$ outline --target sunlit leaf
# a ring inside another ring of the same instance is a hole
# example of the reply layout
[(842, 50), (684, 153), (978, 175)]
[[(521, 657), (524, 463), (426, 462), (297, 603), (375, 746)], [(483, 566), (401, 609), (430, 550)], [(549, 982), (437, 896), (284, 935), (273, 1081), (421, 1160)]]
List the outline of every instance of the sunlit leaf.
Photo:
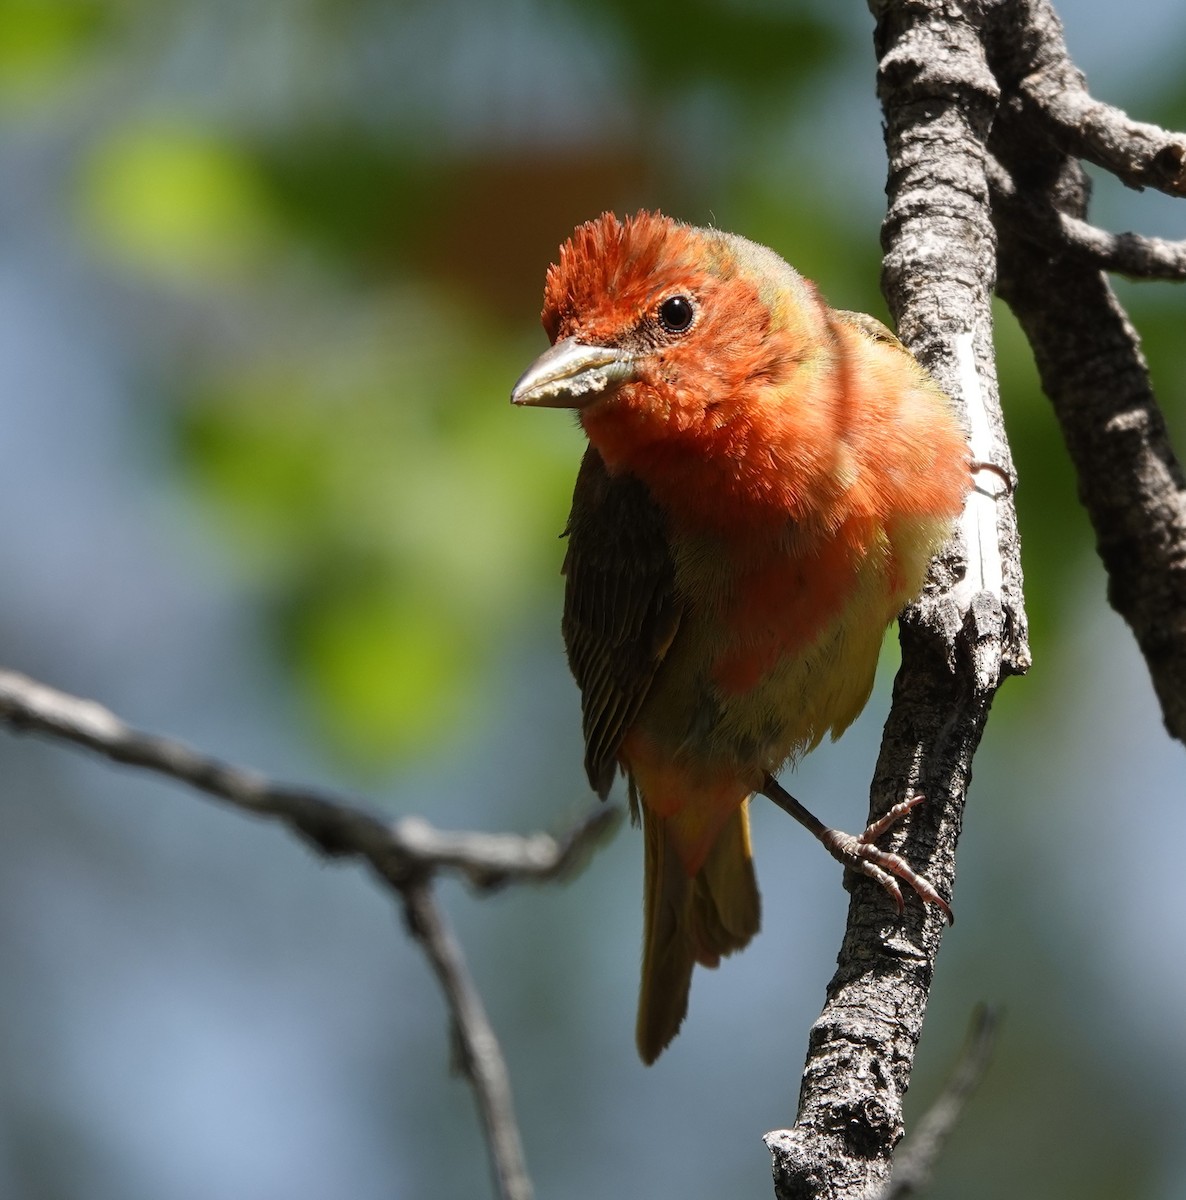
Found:
[(69, 81), (81, 58), (110, 26), (113, 14), (110, 6), (95, 0), (0, 0), (0, 103), (27, 105), (41, 98), (53, 88)]
[(305, 667), (306, 693), (324, 729), (341, 750), (364, 763), (381, 764), (393, 758), (430, 751), (449, 735), (450, 723), (462, 709), (468, 677), (474, 664), (460, 627), (431, 595), (418, 589), (413, 581), (409, 587), (355, 586), (337, 589), (300, 613), (294, 623), (293, 646)]
[(179, 123), (136, 126), (122, 129), (97, 147), (89, 162), (83, 186), (84, 218), (104, 248), (130, 264), (180, 280), (209, 281), (234, 279), (257, 267), (271, 247), (273, 218), (252, 159), (230, 141), (207, 130)]

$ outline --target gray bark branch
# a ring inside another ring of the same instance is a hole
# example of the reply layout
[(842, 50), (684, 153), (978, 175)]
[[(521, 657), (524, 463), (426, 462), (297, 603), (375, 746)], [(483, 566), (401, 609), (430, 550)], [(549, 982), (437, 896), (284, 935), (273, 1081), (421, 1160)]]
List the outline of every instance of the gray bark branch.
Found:
[(116, 762), (163, 774), (215, 797), (248, 814), (276, 818), (326, 858), (353, 857), (366, 861), (392, 888), (402, 888), (410, 881), (445, 870), (455, 871), (480, 890), (492, 889), (514, 880), (551, 880), (576, 868), (595, 844), (610, 834), (620, 819), (619, 809), (600, 806), (559, 839), (543, 832), (530, 835), (438, 831), (420, 816), (393, 820), (359, 800), (309, 788), (277, 782), (250, 768), (231, 765), (200, 752), (180, 741), (134, 729), (100, 704), (64, 693), (11, 671), (0, 669), (0, 720), (17, 732), (38, 732), (88, 748)]
[(470, 976), (464, 955), (435, 897), (430, 879), (421, 878), (402, 889), (406, 922), (410, 934), (423, 947), (444, 994), (450, 1015), (456, 1068), (471, 1082), (489, 1153), (498, 1196), (505, 1200), (532, 1200), (533, 1188), (528, 1174), (505, 1060), (477, 989)]
[(393, 822), (355, 800), (273, 781), (258, 772), (214, 759), (179, 741), (135, 730), (101, 705), (62, 692), (10, 671), (0, 669), (0, 722), (19, 732), (35, 732), (87, 748), (114, 761), (168, 776), (221, 799), (241, 811), (278, 820), (325, 857), (352, 857), (365, 861), (401, 899), (408, 930), (424, 950), (441, 987), (449, 1014), (458, 1066), (471, 1085), (482, 1122), (498, 1195), (504, 1200), (531, 1200), (532, 1187), (527, 1173), (505, 1060), (460, 948), (431, 889), (435, 874), (454, 870), (480, 889), (489, 889), (514, 880), (550, 880), (573, 870), (619, 821), (618, 810), (601, 807), (563, 837), (440, 832), (418, 817)]
[[(1001, 416), (992, 350), (991, 296), (995, 280), (995, 238), (989, 213), (986, 141), (999, 99), (978, 22), (940, 3), (874, 4), (889, 170), (889, 209), (883, 229), (883, 285), (901, 337), (963, 409), (974, 459), (1012, 478), (1012, 463)], [(917, 790), (929, 800), (913, 814), (898, 850), (948, 896), (954, 889), (955, 853), (972, 762), (993, 696), (1005, 676), (1025, 670), (1029, 662), (1016, 525), (1010, 490), (984, 472), (952, 544), (934, 566), (926, 594), (900, 621), (903, 656), (871, 793), (871, 817)], [(941, 918), (913, 904), (899, 923), (875, 888), (855, 880), (846, 933), (823, 1012), (813, 1025), (795, 1125), (766, 1137), (774, 1159), (775, 1194), (782, 1200), (879, 1194), (888, 1182), (894, 1149), (903, 1132), (902, 1110), (943, 930)]]
[[(1173, 449), (1136, 332), (1100, 268), (1104, 263), (1083, 260), (1073, 245), (1039, 244), (1025, 234), (1006, 204), (998, 210), (1000, 293), (1015, 313), (1032, 346), (1043, 387), (1050, 398), (1077, 474), (1080, 496), (1094, 528), (1098, 551), (1108, 574), (1110, 603), (1129, 625), (1145, 658), (1168, 732), (1186, 744), (1186, 475)], [(1083, 222), (1088, 208), (1090, 185), (1078, 162), (1063, 152), (1064, 143), (1045, 140), (1025, 108), (1004, 108), (993, 130), (991, 149), (1012, 180), (1019, 200), (1049, 228), (1056, 222)], [(1023, 34), (1002, 29), (992, 41), (993, 64), (1005, 87), (1028, 85), (1045, 60), (1066, 61), (1061, 26), (1047, 3), (1037, 0), (1017, 5)]]
[(989, 172), (994, 217), (998, 225), (1007, 225), (1007, 237), (1020, 239), (1039, 251), (1053, 252), (1078, 266), (1124, 275), (1136, 281), (1186, 281), (1186, 241), (1171, 241), (1130, 232), (1112, 233), (1052, 207), (1048, 200), (1040, 201), (1019, 191), (1004, 168), (993, 159)]
[[(929, 796), (896, 847), (946, 895), (953, 892), (955, 853), (971, 764), (995, 692), (1007, 674), (1024, 672), (1029, 661), (1015, 513), (1009, 488), (989, 487), (989, 475), (1012, 479), (992, 359), (991, 295), (997, 285), (1025, 328), (1067, 442), (1108, 575), (1110, 600), (1135, 631), (1171, 733), (1186, 742), (1186, 485), (1151, 388), (1136, 334), (1101, 271), (1108, 268), (1141, 278), (1184, 278), (1186, 255), (1183, 245), (1096, 229), (1086, 221), (1088, 186), (1076, 156), (1101, 165), (1129, 184), (1186, 196), (1186, 136), (1139, 123), (1091, 97), (1066, 51), (1060, 26), (1047, 0), (872, 0), (889, 166), (883, 285), (901, 337), (966, 413), (973, 461), (984, 466), (955, 541), (934, 565), (927, 592), (900, 622), (903, 657), (871, 794), (871, 817), (916, 789)], [(848, 927), (822, 1015), (813, 1025), (795, 1125), (767, 1136), (780, 1199), (881, 1195), (886, 1186), (943, 925), (934, 914), (909, 905), (905, 920), (896, 924), (870, 884), (855, 880)]]
[(1186, 135), (1130, 119), (1122, 110), (1091, 97), (1083, 75), (1070, 59), (1057, 15), (1048, 0), (999, 0), (988, 5), (994, 16), (993, 40), (1001, 51), (1027, 67), (1024, 73), (1008, 79), (1006, 111), (1011, 111), (1037, 140), (1045, 141), (1063, 154), (1098, 165), (1138, 191), (1148, 186), (1174, 196), (1186, 196)]

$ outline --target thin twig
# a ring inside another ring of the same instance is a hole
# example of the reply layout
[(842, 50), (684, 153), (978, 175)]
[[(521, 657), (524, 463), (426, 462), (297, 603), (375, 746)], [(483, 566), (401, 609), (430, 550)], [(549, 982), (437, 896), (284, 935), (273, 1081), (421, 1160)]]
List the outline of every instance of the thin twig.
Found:
[(33, 731), (88, 748), (117, 762), (150, 770), (183, 782), (251, 814), (274, 817), (327, 857), (351, 856), (366, 861), (401, 898), (410, 932), (423, 948), (445, 995), (461, 1067), (472, 1087), (481, 1117), (500, 1200), (531, 1200), (532, 1188), (526, 1171), (505, 1061), (459, 946), (432, 892), (432, 877), (441, 870), (456, 870), (478, 887), (487, 889), (512, 880), (546, 880), (573, 870), (588, 851), (618, 823), (619, 810), (604, 807), (585, 818), (565, 836), (440, 832), (416, 816), (393, 822), (357, 801), (320, 791), (278, 783), (253, 770), (231, 765), (203, 754), (182, 742), (133, 729), (100, 704), (69, 695), (11, 671), (0, 670), (0, 721), (17, 731)]
[(1067, 75), (1061, 71), (1050, 71), (1028, 81), (1023, 89), (1028, 100), (1046, 118), (1052, 139), (1059, 148), (1107, 170), (1129, 186), (1139, 190), (1148, 187), (1176, 196), (1186, 195), (1186, 136), (1148, 123), (1133, 121), (1121, 109), (1094, 100), (1082, 85), (1082, 78), (1076, 70), (1080, 86), (1066, 86)]
[(421, 879), (402, 889), (409, 933), (422, 945), (441, 986), (450, 1012), (458, 1065), (473, 1087), (484, 1129), (497, 1191), (502, 1200), (532, 1200), (533, 1190), (526, 1168), (505, 1061), (477, 990), (469, 976), (464, 957), (427, 880)]
[(1008, 223), (1013, 233), (1031, 243), (1061, 254), (1082, 265), (1123, 275), (1138, 281), (1186, 281), (1186, 241), (1171, 241), (1129, 232), (1111, 233), (1033, 199), (1031, 195), (1020, 193), (1006, 171), (990, 158), (989, 173), (995, 217)]
[(929, 1185), (932, 1173), (948, 1139), (961, 1118), (967, 1104), (986, 1074), (995, 1046), (1000, 1020), (1000, 1010), (979, 1004), (973, 1013), (964, 1047), (941, 1094), (919, 1122), (915, 1131), (897, 1152), (890, 1184), (881, 1200), (897, 1200), (922, 1194)]
[(583, 860), (584, 853), (613, 829), (620, 817), (618, 810), (604, 807), (590, 813), (563, 836), (441, 832), (417, 816), (393, 821), (359, 801), (320, 790), (279, 783), (250, 768), (232, 765), (203, 754), (183, 742), (134, 729), (100, 704), (67, 694), (11, 671), (0, 669), (0, 720), (19, 731), (37, 731), (84, 746), (110, 759), (172, 777), (252, 814), (277, 818), (325, 856), (363, 858), (393, 887), (403, 888), (411, 878), (444, 869), (456, 870), (478, 887), (490, 888), (511, 880), (548, 880), (566, 873)]
[(1134, 121), (1118, 108), (1096, 100), (1087, 89), (1083, 74), (1075, 67), (1066, 48), (1062, 26), (1049, 0), (1016, 0), (1004, 7), (1009, 25), (1009, 44), (1031, 58), (1033, 70), (1017, 80), (1015, 97), (1021, 122), (1043, 131), (1050, 142), (1062, 152), (1105, 168), (1130, 187), (1141, 189), (1151, 187), (1171, 195), (1186, 196), (1186, 135), (1148, 123)]

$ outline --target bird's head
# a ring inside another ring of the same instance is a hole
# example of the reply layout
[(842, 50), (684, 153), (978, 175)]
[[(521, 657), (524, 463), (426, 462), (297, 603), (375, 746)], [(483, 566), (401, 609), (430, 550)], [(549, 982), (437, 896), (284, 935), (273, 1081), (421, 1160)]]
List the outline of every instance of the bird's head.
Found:
[(577, 228), (547, 273), (542, 322), (553, 345), (519, 378), (511, 397), (514, 404), (577, 409), (588, 435), (613, 469), (615, 461), (627, 464), (644, 447), (696, 441), (742, 424), (779, 399), (791, 374), (807, 369), (829, 342), (826, 319), (814, 288), (772, 251), (735, 235), (683, 225), (657, 213), (642, 212), (623, 221), (608, 213)]

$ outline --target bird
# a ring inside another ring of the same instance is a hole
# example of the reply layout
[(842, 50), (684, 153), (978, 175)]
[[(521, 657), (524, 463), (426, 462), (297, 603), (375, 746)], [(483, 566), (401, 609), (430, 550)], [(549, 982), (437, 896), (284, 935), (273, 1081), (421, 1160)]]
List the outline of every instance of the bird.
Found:
[(828, 735), (838, 738), (867, 704), (886, 627), (921, 592), (929, 563), (948, 538), (973, 482), (966, 436), (949, 398), (890, 331), (872, 316), (837, 310), (776, 252), (736, 234), (681, 223), (654, 210), (621, 219), (609, 212), (576, 228), (547, 272), (541, 319), (550, 344), (512, 388), (513, 405), (572, 409), (587, 439), (565, 531), (563, 640), (581, 698), (586, 774), (603, 800), (619, 771), (626, 776), (631, 810), (644, 835), (643, 959), (635, 1042), (643, 1062), (653, 1063), (682, 1026), (695, 965), (711, 967), (752, 940), (761, 920), (747, 809), (754, 795), (766, 795), (808, 827), (844, 865), (876, 879), (902, 912), (901, 880), (951, 920), (948, 903), (904, 859), (872, 844), (923, 799), (910, 796), (857, 837), (826, 827), (775, 778)]

